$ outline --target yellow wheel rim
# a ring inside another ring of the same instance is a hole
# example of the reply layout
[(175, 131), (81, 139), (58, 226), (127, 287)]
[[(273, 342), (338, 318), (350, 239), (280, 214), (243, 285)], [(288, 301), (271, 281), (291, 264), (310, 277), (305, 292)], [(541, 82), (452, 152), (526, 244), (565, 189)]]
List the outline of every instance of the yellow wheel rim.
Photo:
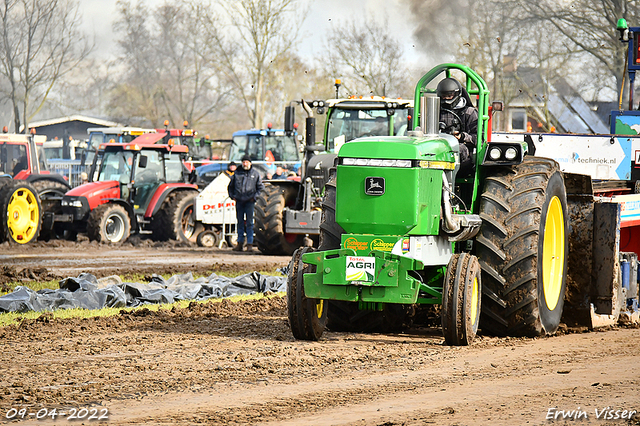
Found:
[(472, 321), (472, 325), (476, 325), (475, 324), (477, 320), (478, 310), (479, 292), (478, 289), (479, 285), (478, 284), (478, 280), (477, 276), (474, 276), (471, 298), (471, 313), (470, 313)]
[(322, 317), (324, 306), (324, 300), (322, 299), (318, 299), (316, 303), (316, 314), (319, 319)]
[(555, 309), (560, 299), (564, 272), (565, 247), (564, 243), (565, 239), (564, 218), (562, 206), (559, 198), (554, 196), (550, 202), (544, 227), (543, 255), (542, 256), (542, 269), (543, 291), (546, 305), (551, 312)]
[(33, 192), (25, 188), (20, 188), (12, 194), (8, 204), (7, 215), (7, 227), (12, 239), (18, 243), (23, 244), (27, 243), (36, 237), (38, 229), (40, 215), (37, 197)]

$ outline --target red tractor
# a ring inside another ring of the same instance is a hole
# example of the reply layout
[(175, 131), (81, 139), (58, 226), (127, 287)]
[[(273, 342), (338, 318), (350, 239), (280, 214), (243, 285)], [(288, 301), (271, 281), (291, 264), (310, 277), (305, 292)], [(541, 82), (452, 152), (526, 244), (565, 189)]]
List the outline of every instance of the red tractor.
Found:
[(153, 239), (162, 241), (171, 239), (194, 242), (197, 235), (194, 222), (193, 205), (198, 192), (197, 185), (192, 183), (193, 178), (183, 163), (188, 153), (188, 147), (183, 145), (145, 141), (149, 135), (143, 135), (126, 144), (114, 143), (102, 144), (92, 165), (89, 175), (92, 181), (79, 186), (66, 193), (61, 202), (63, 214), (56, 217), (56, 221), (66, 222), (67, 236), (72, 238), (79, 232), (86, 232), (90, 240), (115, 244), (124, 242), (133, 233), (151, 233)]
[(46, 137), (42, 136), (19, 134), (8, 134), (5, 126), (0, 137), (0, 210), (0, 242), (5, 240), (21, 244), (28, 243), (38, 238), (47, 239), (55, 235), (53, 221), (55, 214), (59, 212), (61, 198), (70, 188), (68, 182), (60, 175), (50, 173), (47, 169), (46, 159), (43, 152), (43, 145)]

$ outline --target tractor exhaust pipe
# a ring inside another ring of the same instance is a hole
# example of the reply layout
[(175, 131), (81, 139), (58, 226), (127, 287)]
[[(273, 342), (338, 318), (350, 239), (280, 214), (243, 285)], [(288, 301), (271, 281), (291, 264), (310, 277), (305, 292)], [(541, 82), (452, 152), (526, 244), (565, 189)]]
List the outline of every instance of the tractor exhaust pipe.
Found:
[(439, 135), (440, 98), (434, 94), (427, 94), (420, 98), (421, 106), (420, 122), (421, 127), (426, 135), (435, 136)]
[(471, 214), (457, 214), (453, 213), (453, 209), (450, 201), (449, 194), (452, 191), (445, 173), (443, 171), (443, 206), (442, 229), (448, 236), (448, 241), (463, 241), (471, 239), (476, 236), (479, 231), (482, 221), (479, 215)]
[(315, 130), (316, 120), (313, 115), (313, 111), (306, 102), (302, 99), (301, 104), (307, 115), (305, 125), (305, 158), (307, 165), (310, 160), (312, 156), (313, 158), (316, 143), (315, 138)]

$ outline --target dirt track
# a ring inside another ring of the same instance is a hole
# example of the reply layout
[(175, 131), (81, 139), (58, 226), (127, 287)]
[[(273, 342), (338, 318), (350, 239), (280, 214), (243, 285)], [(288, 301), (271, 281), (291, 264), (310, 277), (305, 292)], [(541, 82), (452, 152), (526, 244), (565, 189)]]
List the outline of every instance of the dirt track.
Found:
[[(35, 321), (25, 320), (19, 325), (0, 328), (0, 421), (13, 408), (27, 408), (23, 424), (44, 424), (28, 414), (55, 408), (64, 414), (54, 423), (67, 425), (70, 409), (93, 408), (98, 416), (108, 412), (108, 424), (187, 424), (440, 425), (548, 424), (555, 413), (573, 410), (583, 424), (640, 425), (640, 344), (640, 328), (618, 328), (594, 332), (564, 332), (558, 336), (535, 339), (506, 339), (482, 336), (470, 347), (445, 347), (438, 327), (413, 329), (401, 335), (326, 333), (321, 342), (294, 342), (288, 326), (285, 299), (277, 297), (267, 300), (227, 303), (192, 304), (188, 309), (156, 312), (145, 310), (109, 318), (85, 320), (51, 320), (46, 315)], [(118, 249), (86, 243), (49, 242), (31, 248), (0, 246), (4, 270), (18, 275), (27, 267), (33, 275), (65, 277), (88, 271), (102, 277), (114, 273), (206, 272), (215, 269), (266, 269), (285, 265), (289, 259), (183, 247), (156, 247), (145, 241)], [(630, 419), (604, 420), (609, 411), (597, 418), (605, 408), (636, 411)]]

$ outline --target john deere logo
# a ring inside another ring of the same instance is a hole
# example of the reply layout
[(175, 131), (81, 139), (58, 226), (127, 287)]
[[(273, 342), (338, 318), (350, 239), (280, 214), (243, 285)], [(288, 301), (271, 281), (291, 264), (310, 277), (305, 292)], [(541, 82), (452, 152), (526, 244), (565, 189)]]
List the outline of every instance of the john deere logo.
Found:
[(365, 180), (365, 194), (377, 196), (385, 194), (385, 179), (382, 177), (367, 177)]

